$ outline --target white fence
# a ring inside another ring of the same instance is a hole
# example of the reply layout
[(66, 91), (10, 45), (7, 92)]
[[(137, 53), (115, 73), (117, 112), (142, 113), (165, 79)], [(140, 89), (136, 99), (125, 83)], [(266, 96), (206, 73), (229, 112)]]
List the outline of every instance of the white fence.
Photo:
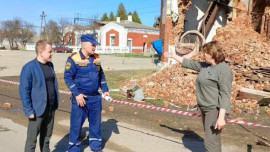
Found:
[(35, 45), (37, 44), (33, 43), (26, 43), (26, 45), (25, 49), (28, 50), (33, 50), (31, 51), (35, 50)]
[[(96, 49), (95, 53), (100, 54), (109, 54), (124, 53), (130, 53), (129, 48), (127, 47), (109, 47), (97, 46)], [(26, 46), (26, 50), (35, 50), (35, 43), (27, 43)], [(77, 46), (65, 46), (73, 49), (73, 52), (75, 52), (79, 51), (81, 47)], [(55, 47), (54, 44), (53, 47)]]
[(102, 54), (107, 54), (122, 53), (130, 53), (129, 48), (127, 47), (107, 47), (97, 46), (95, 53), (96, 52)]
[[(130, 52), (128, 47), (111, 47), (97, 46), (96, 49), (95, 53), (100, 54), (108, 54), (123, 53), (130, 53)], [(66, 46), (73, 49), (73, 52), (75, 52), (79, 51), (81, 47), (75, 46)]]

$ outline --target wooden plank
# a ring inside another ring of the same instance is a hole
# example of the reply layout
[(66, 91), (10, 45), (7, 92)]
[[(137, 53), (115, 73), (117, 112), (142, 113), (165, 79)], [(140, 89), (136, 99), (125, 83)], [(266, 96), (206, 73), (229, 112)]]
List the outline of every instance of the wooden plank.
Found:
[(212, 12), (210, 17), (206, 25), (205, 26), (205, 36), (206, 38), (211, 28), (215, 21), (215, 19), (219, 10), (219, 6), (217, 5), (215, 5), (213, 12)]
[(270, 105), (270, 98), (269, 97), (265, 97), (267, 98), (264, 98), (257, 102), (257, 104), (259, 104), (261, 106), (266, 106)]
[(249, 4), (248, 11), (251, 12), (253, 11), (253, 0), (249, 0)]
[(258, 100), (258, 101), (263, 99), (264, 98), (268, 98), (270, 97), (270, 93), (268, 92), (257, 90), (245, 88), (240, 88), (239, 94), (238, 98), (243, 99), (254, 99)]
[(215, 2), (211, 1), (206, 12), (205, 13), (201, 23), (198, 30), (199, 31), (205, 36), (205, 29), (204, 31), (205, 25), (205, 21), (210, 11), (210, 10), (212, 7), (214, 3)]
[(264, 27), (265, 25), (265, 15), (263, 15), (262, 18), (261, 30), (261, 34), (263, 34), (265, 31)]
[(270, 21), (269, 19), (267, 26), (267, 35), (269, 38), (270, 34)]
[(249, 0), (249, 5), (248, 9), (250, 17), (251, 22), (252, 22), (253, 14), (252, 15), (253, 7), (253, 0)]
[(239, 0), (233, 0), (233, 7), (234, 7), (233, 11), (232, 20), (234, 20), (237, 16), (237, 9), (234, 8), (237, 8)]
[(270, 73), (269, 72), (259, 71), (255, 71), (252, 73), (258, 74), (259, 73), (265, 75), (270, 76)]

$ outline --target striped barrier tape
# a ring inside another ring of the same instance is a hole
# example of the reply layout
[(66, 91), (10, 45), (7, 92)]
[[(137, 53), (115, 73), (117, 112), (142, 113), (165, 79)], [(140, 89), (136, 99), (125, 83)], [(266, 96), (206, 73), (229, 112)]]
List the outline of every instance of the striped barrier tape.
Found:
[[(148, 109), (155, 110), (163, 112), (166, 112), (179, 115), (194, 117), (198, 117), (201, 118), (202, 116), (201, 114), (193, 113), (177, 110), (170, 109), (166, 108), (149, 105), (140, 104), (117, 100), (112, 100), (113, 103), (121, 104), (124, 105), (131, 106), (135, 107)], [(250, 126), (257, 127), (266, 128), (270, 129), (270, 126), (267, 126), (251, 122), (248, 122), (231, 119), (227, 119), (228, 122), (236, 124), (240, 124)], [(6, 83), (19, 85), (20, 83), (17, 82), (0, 79), (0, 82)], [(71, 95), (71, 92), (59, 90), (59, 93), (69, 95)]]

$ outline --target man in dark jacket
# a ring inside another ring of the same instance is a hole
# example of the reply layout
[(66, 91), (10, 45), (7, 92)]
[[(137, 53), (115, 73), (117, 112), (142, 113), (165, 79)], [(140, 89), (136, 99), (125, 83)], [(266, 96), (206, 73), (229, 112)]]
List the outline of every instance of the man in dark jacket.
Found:
[(42, 39), (36, 43), (35, 51), (36, 50), (37, 57), (33, 60), (26, 64), (22, 69), (20, 77), (20, 85), (19, 90), (22, 103), (25, 113), (29, 120), (27, 135), (27, 138), (25, 146), (25, 152), (34, 152), (36, 147), (37, 137), (40, 134), (40, 151), (44, 152), (50, 151), (49, 146), (49, 142), (52, 134), (54, 122), (55, 111), (58, 107), (59, 102), (58, 85), (52, 62), (52, 46)]

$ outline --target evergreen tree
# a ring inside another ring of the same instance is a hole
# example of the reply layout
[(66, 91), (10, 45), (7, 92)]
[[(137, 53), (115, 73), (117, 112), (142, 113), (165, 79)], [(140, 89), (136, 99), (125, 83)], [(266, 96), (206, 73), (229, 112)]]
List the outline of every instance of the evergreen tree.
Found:
[(115, 21), (115, 17), (113, 13), (114, 12), (111, 12), (109, 17), (109, 21)]
[(102, 16), (101, 21), (109, 21), (109, 19), (106, 12), (105, 14), (104, 12), (103, 18)]
[(136, 11), (134, 11), (132, 15), (132, 21), (140, 24), (142, 23)]
[(123, 4), (121, 2), (118, 7), (117, 13), (117, 17), (120, 17), (120, 20), (127, 20), (127, 13), (125, 8)]

